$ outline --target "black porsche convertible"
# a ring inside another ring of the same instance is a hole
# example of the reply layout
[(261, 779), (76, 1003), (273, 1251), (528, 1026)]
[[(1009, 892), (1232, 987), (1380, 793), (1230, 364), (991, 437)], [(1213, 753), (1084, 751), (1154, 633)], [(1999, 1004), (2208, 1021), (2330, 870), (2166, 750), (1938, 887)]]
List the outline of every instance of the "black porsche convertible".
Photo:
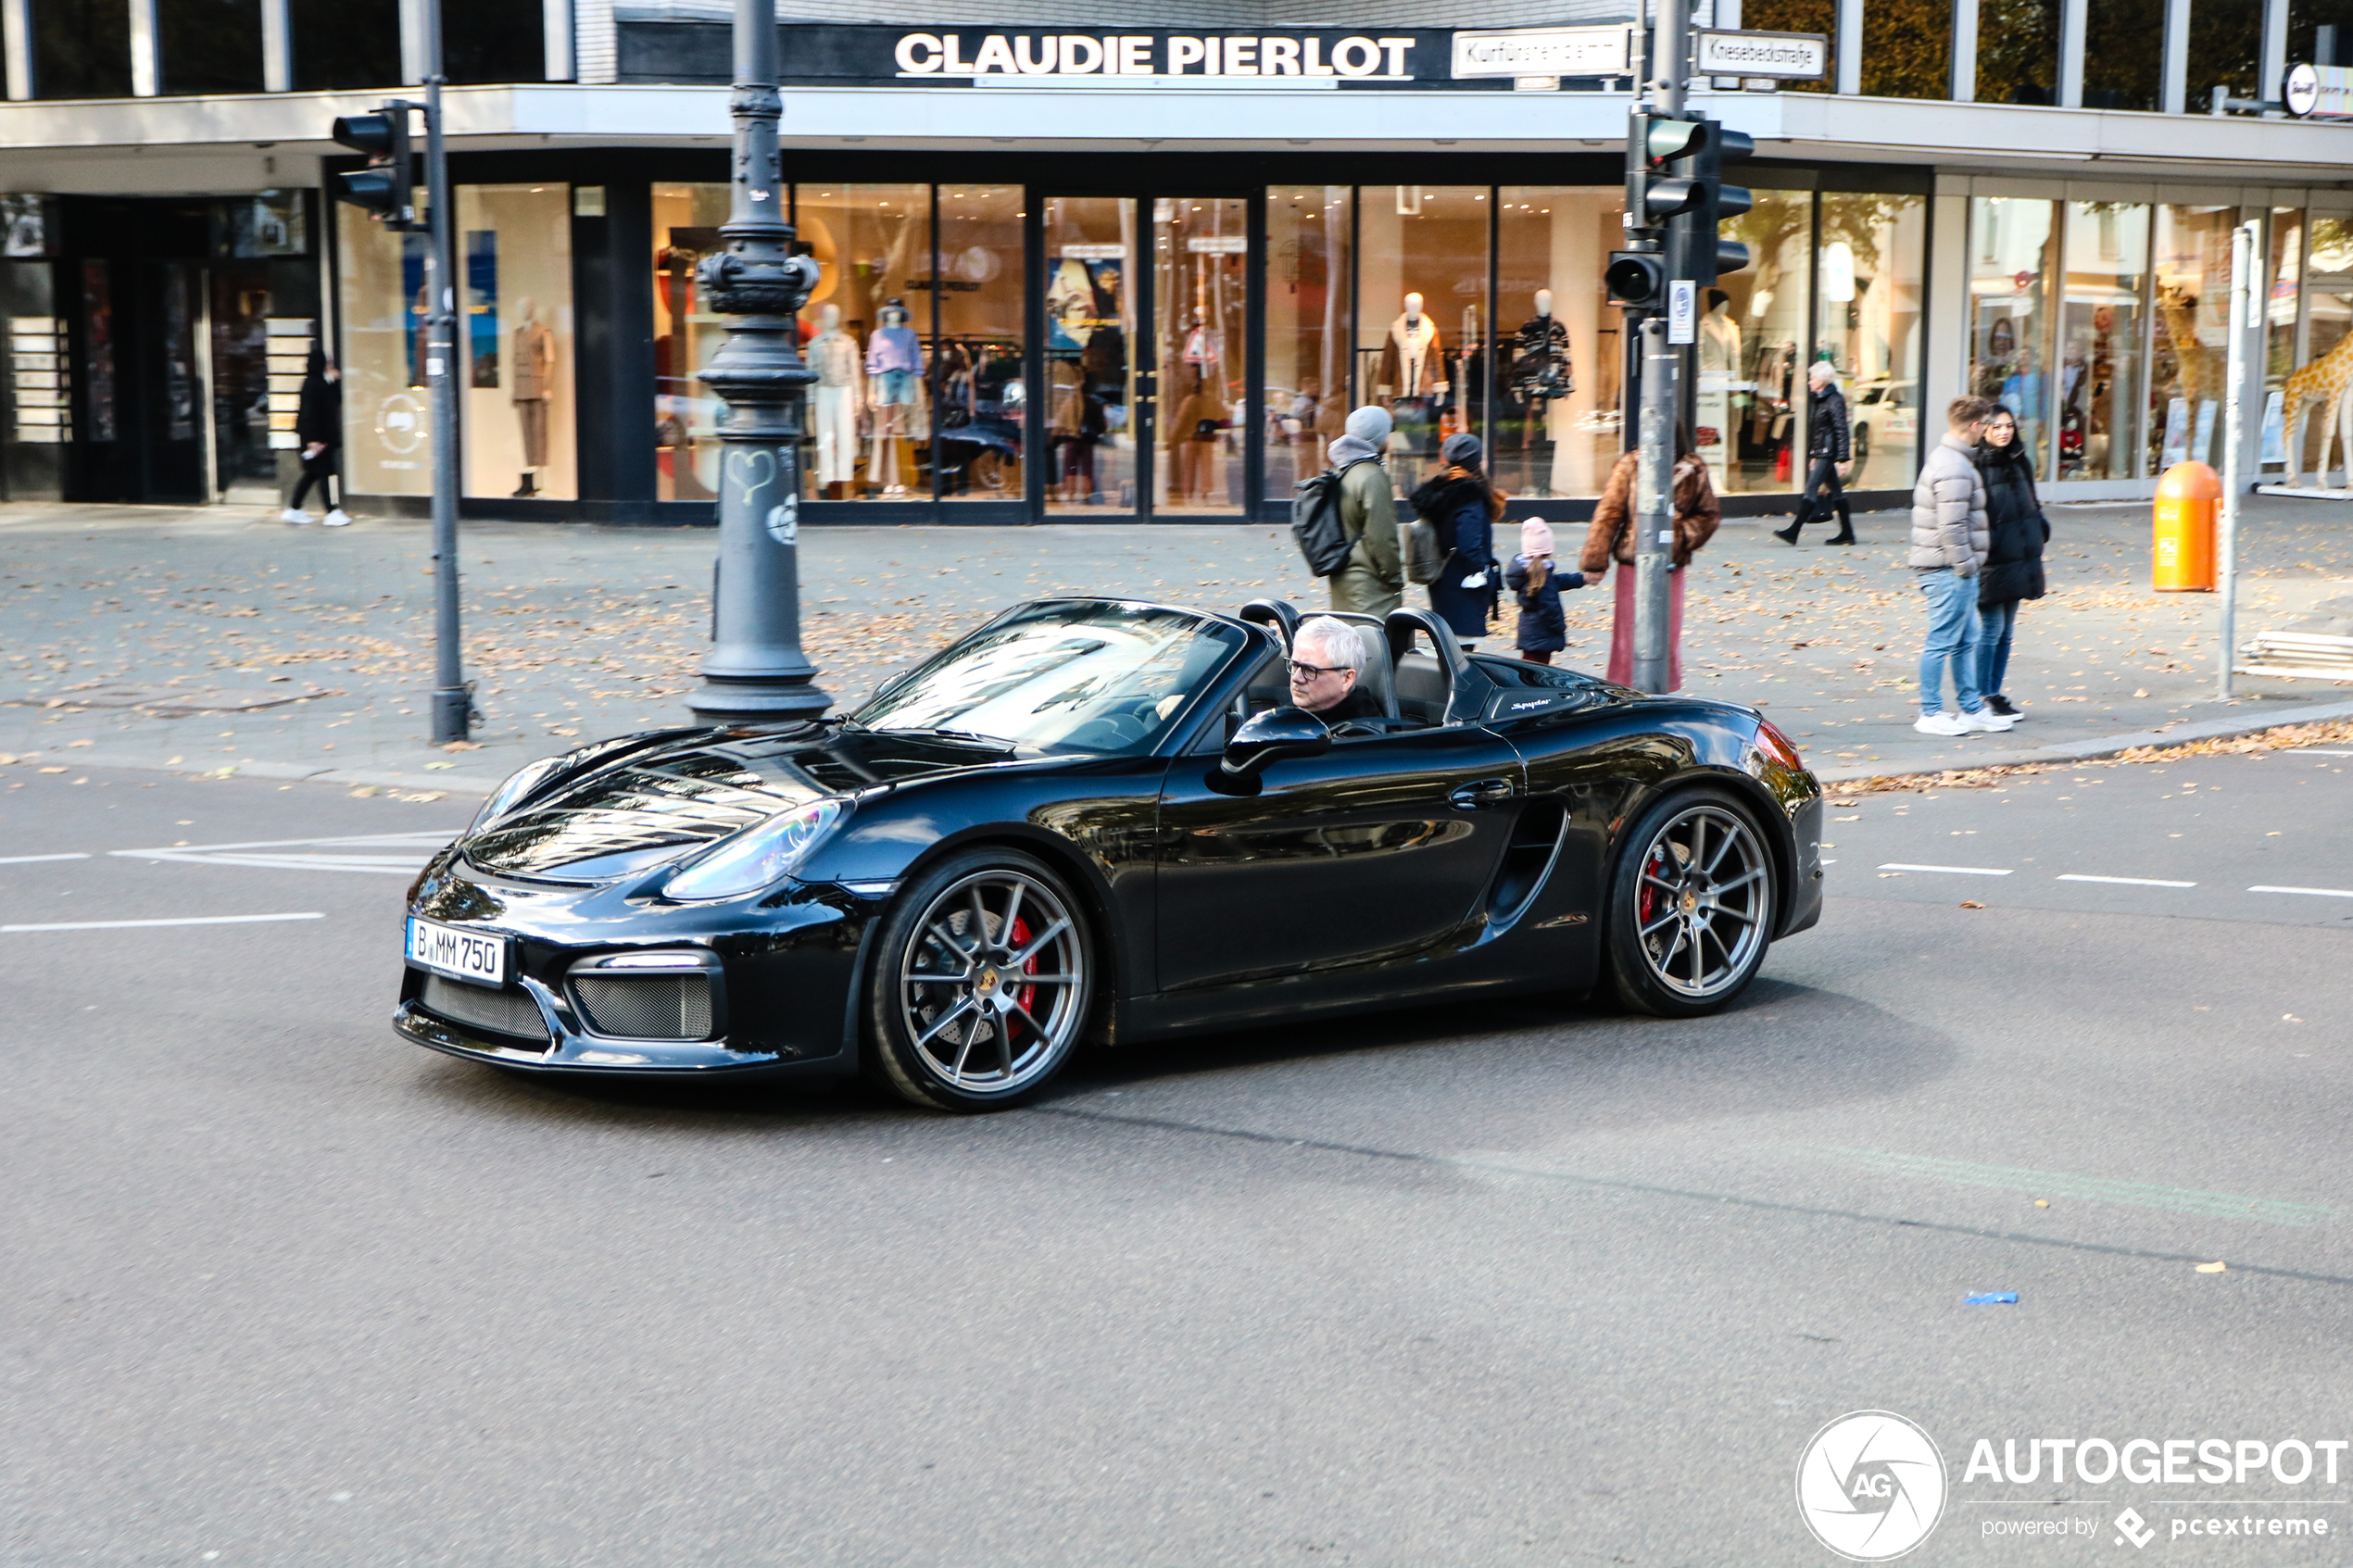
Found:
[(1719, 1010), (1747, 987), (1772, 940), (1812, 926), (1820, 914), (1820, 788), (1791, 743), (1752, 709), (1686, 696), (1647, 696), (1570, 670), (1470, 653), (1428, 611), (1343, 617), (1360, 642), (1362, 715), (1331, 727), (1290, 703), (1287, 667), (1297, 607), (1260, 600), (1233, 616), (1113, 598), (1023, 603), (891, 683), (846, 717), (796, 724), (665, 731), (609, 740), (525, 768), (503, 785), (410, 890), (397, 1029), (412, 1041), (460, 1057), (543, 1073), (824, 1080), (862, 1073), (917, 1104), (966, 1111), (1006, 1105), (1045, 1085), (1082, 1038), (1114, 1044), (1464, 996), (1607, 990), (1628, 1008), (1673, 1017)]

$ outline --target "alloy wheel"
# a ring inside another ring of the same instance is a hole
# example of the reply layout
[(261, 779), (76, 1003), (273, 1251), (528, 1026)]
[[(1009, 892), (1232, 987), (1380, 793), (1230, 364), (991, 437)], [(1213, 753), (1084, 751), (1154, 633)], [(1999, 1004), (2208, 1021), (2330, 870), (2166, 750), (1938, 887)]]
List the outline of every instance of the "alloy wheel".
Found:
[(1657, 830), (1642, 859), (1636, 903), (1636, 941), (1655, 981), (1680, 997), (1704, 1001), (1740, 983), (1768, 933), (1770, 878), (1764, 847), (1746, 820), (1727, 808), (1703, 803), (1675, 813)]
[(925, 910), (901, 959), (899, 985), (902, 1022), (917, 1060), (942, 1085), (963, 1092), (1000, 1093), (1017, 1088), (1052, 1070), (1079, 1029), (1086, 988), (1086, 949), (1076, 923), (1052, 888), (1036, 877), (1013, 869), (991, 869), (960, 879), (942, 891)]

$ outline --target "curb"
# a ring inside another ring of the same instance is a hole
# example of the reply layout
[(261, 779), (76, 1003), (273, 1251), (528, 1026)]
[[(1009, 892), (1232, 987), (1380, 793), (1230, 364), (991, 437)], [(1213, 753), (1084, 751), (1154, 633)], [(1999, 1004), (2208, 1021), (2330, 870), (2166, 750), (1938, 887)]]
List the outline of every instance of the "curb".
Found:
[(1872, 779), (1919, 776), (2004, 766), (2096, 759), (2143, 746), (2173, 745), (2198, 740), (2231, 738), (2288, 725), (2353, 717), (2353, 701), (2276, 709), (2271, 712), (2061, 744), (2028, 750), (1987, 753), (1943, 762), (1850, 767), (1815, 771), (1817, 779), (1826, 784), (1860, 782)]

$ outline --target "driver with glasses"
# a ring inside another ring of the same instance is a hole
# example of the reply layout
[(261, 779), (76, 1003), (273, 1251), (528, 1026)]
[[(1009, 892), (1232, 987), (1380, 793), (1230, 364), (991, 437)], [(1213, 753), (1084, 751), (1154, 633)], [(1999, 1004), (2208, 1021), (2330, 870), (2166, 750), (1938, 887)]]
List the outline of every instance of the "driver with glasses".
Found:
[(1360, 683), (1366, 655), (1364, 643), (1348, 624), (1327, 616), (1312, 616), (1301, 621), (1294, 634), (1288, 669), (1291, 703), (1335, 727), (1352, 720), (1382, 718), (1380, 703)]

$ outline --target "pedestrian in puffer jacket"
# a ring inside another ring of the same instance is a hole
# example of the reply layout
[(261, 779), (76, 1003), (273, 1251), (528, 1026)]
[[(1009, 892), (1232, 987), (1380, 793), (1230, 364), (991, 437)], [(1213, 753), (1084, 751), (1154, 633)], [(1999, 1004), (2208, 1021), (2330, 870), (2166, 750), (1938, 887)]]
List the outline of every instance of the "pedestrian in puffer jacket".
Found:
[[(1919, 671), (1917, 731), (1948, 736), (2008, 729), (2014, 721), (1985, 709), (1978, 687), (1978, 647), (1982, 627), (1977, 610), (1975, 581), (1989, 546), (1985, 487), (1973, 458), (1975, 444), (1995, 406), (1974, 395), (1955, 398), (1947, 408), (1948, 430), (1923, 462), (1914, 491), (1909, 562), (1928, 603), (1930, 618)], [(1947, 716), (1942, 705), (1946, 669), (1950, 668), (1960, 713)]]
[(1987, 706), (1999, 715), (2018, 717), (2018, 709), (2002, 692), (2020, 601), (2043, 596), (2046, 586), (2041, 557), (2051, 532), (2035, 493), (2032, 455), (2020, 438), (2016, 419), (2009, 409), (1997, 408), (1990, 418), (1974, 457), (1985, 487), (1989, 548), (1976, 582), (1981, 629), (1978, 687)]
[(1501, 589), (1498, 567), (1492, 554), (1492, 525), (1504, 510), (1504, 500), (1483, 473), (1483, 445), (1476, 435), (1462, 433), (1448, 438), (1441, 449), (1441, 470), (1417, 488), (1409, 499), (1416, 515), (1433, 526), (1443, 558), (1438, 576), (1428, 584), (1432, 608), (1466, 649), (1486, 636)]
[(1529, 520), (1521, 525), (1520, 551), (1505, 569), (1504, 584), (1515, 596), (1518, 608), (1516, 646), (1521, 659), (1549, 666), (1554, 654), (1567, 648), (1565, 614), (1560, 596), (1563, 592), (1581, 588), (1586, 583), (1582, 572), (1559, 571), (1554, 560), (1554, 538), (1551, 527), (1540, 520)]

